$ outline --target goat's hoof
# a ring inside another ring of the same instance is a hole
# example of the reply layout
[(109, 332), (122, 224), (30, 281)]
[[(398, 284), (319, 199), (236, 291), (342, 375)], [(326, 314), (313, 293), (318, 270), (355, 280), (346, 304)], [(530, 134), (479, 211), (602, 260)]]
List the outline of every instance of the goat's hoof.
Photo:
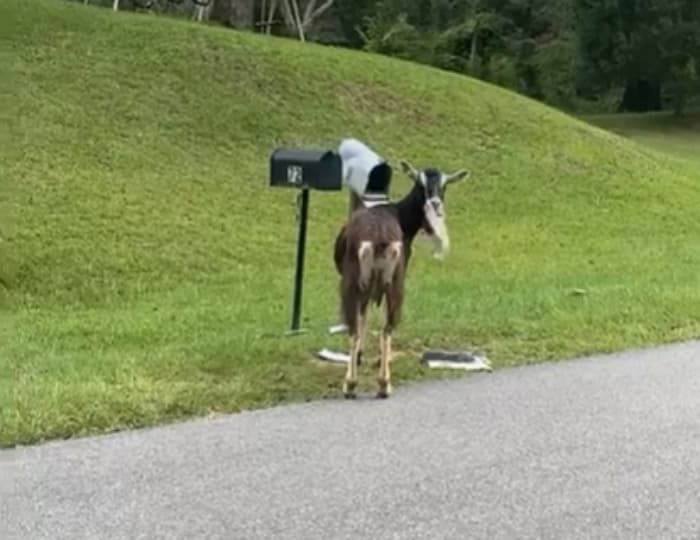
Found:
[(376, 396), (379, 398), (384, 399), (388, 398), (391, 394), (392, 392), (392, 388), (390, 383), (386, 382), (387, 383), (380, 382), (380, 386)]
[(355, 390), (356, 386), (356, 381), (348, 381), (346, 380), (343, 385), (343, 393), (346, 399), (356, 399), (356, 394)]

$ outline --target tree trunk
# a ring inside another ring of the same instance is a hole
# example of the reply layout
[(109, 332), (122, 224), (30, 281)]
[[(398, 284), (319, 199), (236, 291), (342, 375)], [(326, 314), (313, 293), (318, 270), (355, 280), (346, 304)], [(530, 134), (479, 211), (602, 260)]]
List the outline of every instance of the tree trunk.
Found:
[(297, 30), (300, 41), (304, 42), (305, 40), (304, 26), (300, 15), (300, 11), (299, 6), (297, 0), (288, 0), (289, 4), (291, 7), (293, 16)]
[(678, 90), (674, 96), (673, 103), (673, 108), (674, 116), (679, 117), (683, 117), (685, 112), (686, 100), (685, 94), (682, 90)]
[(253, 29), (255, 22), (255, 0), (216, 0), (211, 12), (211, 19), (222, 23), (227, 26), (242, 29)]
[(475, 70), (475, 66), (477, 57), (478, 45), (478, 34), (479, 30), (478, 25), (475, 25), (472, 35), (471, 40), (471, 44), (469, 60), (469, 66), (470, 74), (474, 76)]
[(618, 108), (618, 112), (643, 112), (658, 111), (662, 109), (661, 90), (661, 86), (657, 81), (640, 80), (634, 79), (627, 82), (622, 100)]
[(270, 0), (270, 4), (268, 13), (267, 18), (265, 30), (268, 35), (270, 35), (272, 31), (272, 26), (275, 14), (278, 8), (278, 0)]

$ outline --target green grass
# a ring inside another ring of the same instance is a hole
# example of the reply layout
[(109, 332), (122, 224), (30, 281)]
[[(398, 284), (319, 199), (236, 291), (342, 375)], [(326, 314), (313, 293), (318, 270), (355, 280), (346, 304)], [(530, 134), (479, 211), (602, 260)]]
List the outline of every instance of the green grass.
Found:
[(604, 115), (594, 116), (587, 118), (591, 123), (625, 137), (635, 140), (640, 143), (664, 152), (683, 158), (688, 159), (700, 164), (700, 113), (692, 112), (682, 117), (676, 117), (670, 112), (665, 111), (657, 113)]
[[(472, 169), (474, 179), (450, 190), (446, 204), (454, 252), (441, 264), (419, 243), (409, 272), (404, 320), (396, 334), (394, 380), (398, 384), (436, 375), (418, 367), (418, 351), (427, 346), (479, 348), (499, 367), (686, 338), (700, 335), (700, 178), (694, 164), (641, 146), (501, 89), (468, 78), (386, 58), (158, 18), (50, 0), (4, 0), (0, 12), (8, 31), (0, 38), (9, 69), (4, 96), (12, 98), (2, 110), (7, 135), (0, 154), (2, 321), (0, 339), (0, 444), (7, 445), (147, 425), (183, 417), (338, 395), (344, 369), (315, 363), (312, 353), (322, 346), (344, 347), (345, 337), (328, 337), (326, 327), (337, 320), (336, 278), (331, 260), (331, 244), (347, 208), (346, 193), (312, 193), (303, 309), (307, 334), (286, 338), (294, 252), (294, 192), (266, 187), (268, 154), (279, 144), (334, 146), (344, 135), (361, 137), (394, 162), (403, 156), (420, 165)], [(409, 188), (408, 180), (397, 174), (392, 191), (398, 195)], [(374, 374), (367, 366), (362, 390), (374, 390)]]

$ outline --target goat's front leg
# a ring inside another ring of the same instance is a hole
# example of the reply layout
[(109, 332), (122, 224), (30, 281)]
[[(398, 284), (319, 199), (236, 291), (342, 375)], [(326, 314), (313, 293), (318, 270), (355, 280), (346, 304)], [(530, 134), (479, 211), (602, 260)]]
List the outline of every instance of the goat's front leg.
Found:
[(357, 380), (358, 362), (361, 344), (360, 336), (362, 335), (364, 323), (364, 317), (358, 314), (355, 332), (351, 333), (350, 342), (350, 358), (343, 387), (343, 392), (346, 398), (355, 398), (356, 396), (355, 390), (357, 385)]
[(380, 364), (378, 380), (379, 388), (378, 397), (387, 398), (392, 393), (390, 366), (392, 359), (392, 334), (393, 330), (400, 319), (400, 312), (402, 301), (403, 273), (403, 267), (400, 266), (402, 245), (400, 242), (393, 242), (387, 252), (387, 257), (389, 264), (385, 271), (384, 280), (385, 319), (380, 338)]

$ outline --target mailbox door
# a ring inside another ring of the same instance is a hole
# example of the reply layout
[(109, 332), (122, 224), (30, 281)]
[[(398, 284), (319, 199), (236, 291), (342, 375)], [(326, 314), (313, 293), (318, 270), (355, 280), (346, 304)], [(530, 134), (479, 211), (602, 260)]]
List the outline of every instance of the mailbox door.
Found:
[(279, 149), (274, 152), (270, 158), (270, 175), (269, 182), (271, 186), (275, 186), (297, 188), (302, 188), (313, 172), (309, 172), (307, 166), (308, 160), (305, 155), (298, 154), (285, 149)]
[(317, 162), (317, 175), (313, 178), (317, 179), (313, 188), (320, 190), (342, 190), (342, 163), (339, 155), (333, 152), (328, 152)]

